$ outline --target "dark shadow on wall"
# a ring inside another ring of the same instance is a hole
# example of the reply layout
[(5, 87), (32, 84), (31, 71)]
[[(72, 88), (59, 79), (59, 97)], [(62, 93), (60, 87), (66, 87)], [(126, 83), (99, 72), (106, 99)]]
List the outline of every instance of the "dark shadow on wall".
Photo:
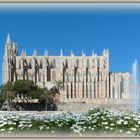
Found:
[(45, 104), (46, 106), (45, 102), (40, 102), (42, 103), (17, 103), (16, 106), (16, 110), (32, 111), (57, 111), (57, 106), (56, 105), (52, 103), (48, 103), (47, 106), (47, 110), (45, 110)]

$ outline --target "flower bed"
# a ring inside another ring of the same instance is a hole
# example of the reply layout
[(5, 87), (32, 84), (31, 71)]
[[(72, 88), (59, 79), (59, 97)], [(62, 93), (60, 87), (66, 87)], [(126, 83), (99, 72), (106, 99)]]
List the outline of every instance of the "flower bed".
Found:
[(8, 112), (0, 112), (0, 136), (35, 136), (34, 133), (38, 136), (53, 136), (57, 135), (64, 136), (115, 136), (133, 136), (137, 135), (138, 136), (140, 132), (140, 116), (135, 114), (126, 113), (114, 111), (109, 110), (98, 107), (96, 107), (89, 110), (89, 111), (85, 113), (63, 112), (58, 112), (52, 113), (46, 112), (40, 113)]

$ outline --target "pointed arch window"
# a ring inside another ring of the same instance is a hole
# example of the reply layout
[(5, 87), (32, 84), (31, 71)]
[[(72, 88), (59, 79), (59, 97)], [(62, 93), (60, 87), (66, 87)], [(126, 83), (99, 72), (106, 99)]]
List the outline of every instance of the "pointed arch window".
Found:
[(41, 82), (41, 73), (38, 73), (38, 82)]
[(67, 98), (69, 98), (69, 85), (67, 85)]
[(69, 82), (69, 75), (67, 71), (66, 74), (66, 81)]
[(41, 58), (40, 63), (40, 69), (44, 68), (43, 67), (43, 62)]
[(97, 59), (97, 66), (99, 69), (100, 65), (100, 59)]
[(87, 59), (86, 63), (86, 67), (89, 68), (89, 59)]
[(32, 69), (32, 60), (30, 60), (29, 63), (29, 69)]
[(76, 67), (79, 67), (79, 59), (76, 59)]
[(53, 59), (52, 63), (53, 67), (53, 69), (56, 69), (56, 59)]
[(21, 60), (19, 60), (19, 69), (21, 69)]
[(77, 72), (77, 82), (80, 82), (80, 74), (81, 73)]
[(122, 98), (122, 93), (124, 93), (124, 79), (125, 78), (121, 77), (120, 88), (120, 98)]
[(68, 68), (68, 59), (66, 59), (65, 62), (66, 68)]
[(92, 98), (92, 84), (90, 82), (90, 89), (89, 90), (90, 98)]
[(54, 70), (52, 73), (52, 81), (55, 81), (56, 79), (56, 72)]
[(91, 81), (91, 72), (88, 72), (88, 80)]
[(113, 86), (112, 93), (112, 98), (115, 98), (115, 88)]

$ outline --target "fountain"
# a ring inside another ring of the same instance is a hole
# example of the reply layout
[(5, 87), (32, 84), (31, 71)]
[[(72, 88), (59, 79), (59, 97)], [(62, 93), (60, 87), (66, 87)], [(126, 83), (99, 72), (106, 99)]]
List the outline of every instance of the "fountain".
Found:
[(129, 105), (129, 110), (134, 113), (138, 113), (139, 111), (139, 102), (138, 87), (138, 68), (137, 61), (136, 59), (132, 66), (132, 70), (130, 82), (130, 105), (129, 103), (130, 107)]

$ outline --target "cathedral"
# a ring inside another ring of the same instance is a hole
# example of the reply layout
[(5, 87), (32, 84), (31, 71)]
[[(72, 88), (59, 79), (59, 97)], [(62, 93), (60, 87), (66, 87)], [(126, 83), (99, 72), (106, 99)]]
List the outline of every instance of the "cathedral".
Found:
[(61, 91), (60, 98), (60, 102), (98, 102), (102, 101), (105, 102), (109, 99), (113, 98), (114, 99), (128, 99), (130, 95), (130, 76), (129, 72), (109, 72), (109, 49), (104, 49), (101, 55), (96, 55), (93, 50), (90, 56), (85, 55), (84, 51), (82, 51), (81, 56), (75, 56), (72, 50), (70, 56), (65, 56), (61, 48), (59, 56), (49, 56), (47, 49), (43, 56), (38, 56), (36, 51), (34, 51), (32, 56), (27, 56), (24, 50), (19, 56), (18, 49), (15, 43), (11, 41), (9, 33), (5, 44), (5, 50), (3, 59), (2, 72), (2, 80), (4, 85), (8, 81), (14, 82), (19, 79), (24, 79), (33, 80), (38, 86), (43, 87), (52, 88), (54, 81), (64, 81), (64, 90)]

